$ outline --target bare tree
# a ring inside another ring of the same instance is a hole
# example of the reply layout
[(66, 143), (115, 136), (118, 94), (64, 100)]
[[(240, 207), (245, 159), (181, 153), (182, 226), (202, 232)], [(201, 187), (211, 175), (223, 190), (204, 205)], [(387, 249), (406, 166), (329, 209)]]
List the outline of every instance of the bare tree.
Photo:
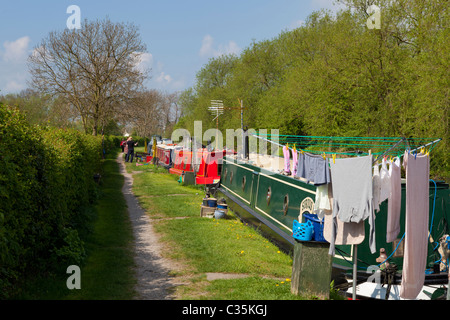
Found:
[(152, 89), (139, 92), (137, 92), (131, 100), (121, 106), (121, 112), (118, 119), (120, 123), (125, 124), (132, 128), (139, 135), (149, 137), (154, 134), (169, 134), (181, 115), (181, 109), (178, 104), (179, 93), (167, 93)]
[(121, 105), (140, 89), (144, 80), (148, 75), (148, 71), (138, 67), (141, 55), (146, 52), (146, 46), (142, 43), (137, 27), (131, 24), (119, 23), (112, 23), (109, 19), (90, 22), (85, 20), (81, 29), (65, 30), (61, 32), (51, 32), (35, 49), (29, 58), (29, 67), (32, 77), (31, 86), (42, 92), (63, 97), (69, 103), (77, 109), (82, 119), (85, 131), (92, 127), (92, 134), (96, 135), (103, 125), (115, 115), (115, 106)]
[(161, 106), (163, 102), (163, 96), (158, 90), (148, 90), (137, 93), (130, 103), (123, 107), (123, 110), (122, 114), (124, 122), (131, 123), (138, 135), (150, 137), (153, 134), (161, 134), (161, 129), (160, 124), (162, 115), (161, 110)]

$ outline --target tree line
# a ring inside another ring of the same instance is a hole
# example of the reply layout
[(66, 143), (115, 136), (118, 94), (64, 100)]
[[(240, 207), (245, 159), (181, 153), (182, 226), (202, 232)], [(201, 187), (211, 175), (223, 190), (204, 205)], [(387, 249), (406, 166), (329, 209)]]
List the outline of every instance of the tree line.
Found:
[[(225, 107), (238, 107), (238, 98), (244, 101), (244, 122), (247, 127), (257, 129), (279, 129), (281, 134), (327, 136), (430, 137), (443, 139), (433, 151), (432, 170), (434, 176), (449, 180), (449, 132), (448, 128), (449, 108), (449, 3), (443, 0), (424, 1), (416, 0), (378, 1), (350, 0), (339, 2), (347, 7), (334, 14), (325, 9), (312, 13), (300, 28), (281, 32), (276, 38), (259, 41), (255, 41), (238, 55), (225, 55), (212, 59), (197, 72), (195, 85), (181, 93), (179, 103), (182, 107), (182, 116), (176, 127), (193, 131), (194, 120), (202, 120), (204, 130), (215, 127), (214, 116), (208, 110), (212, 100), (223, 100)], [(240, 112), (234, 109), (226, 110), (220, 117), (219, 129), (240, 128)], [(374, 3), (380, 8), (381, 28), (367, 28), (367, 20), (371, 18), (367, 8)]]
[[(173, 128), (181, 115), (181, 107), (178, 102), (179, 92), (168, 93), (153, 89), (145, 89), (133, 93), (133, 99), (128, 100), (126, 108), (118, 108), (111, 117), (105, 117), (102, 121), (100, 128), (100, 132), (109, 135), (122, 136), (125, 132), (143, 137), (150, 137), (154, 134), (164, 135), (170, 137)], [(92, 135), (93, 129), (89, 116), (84, 124), (77, 109), (60, 95), (52, 95), (40, 92), (34, 89), (29, 88), (16, 93), (12, 93), (4, 95), (0, 95), (0, 103), (11, 106), (17, 107), (24, 115), (29, 123), (33, 125), (42, 125), (60, 128), (75, 129)]]

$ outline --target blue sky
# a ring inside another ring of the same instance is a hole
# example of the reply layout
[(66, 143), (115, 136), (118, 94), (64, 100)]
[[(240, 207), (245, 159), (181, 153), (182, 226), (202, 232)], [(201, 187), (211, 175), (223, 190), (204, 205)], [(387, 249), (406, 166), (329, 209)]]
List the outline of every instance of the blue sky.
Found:
[(224, 1), (208, 0), (172, 1), (114, 0), (45, 0), (41, 1), (3, 0), (0, 4), (0, 94), (18, 92), (26, 87), (29, 77), (26, 61), (27, 57), (49, 32), (66, 29), (66, 23), (71, 14), (66, 12), (69, 5), (77, 5), (81, 12), (81, 19), (95, 20), (107, 17), (114, 22), (131, 22), (139, 27), (142, 40), (147, 45), (147, 52), (143, 57), (143, 63), (152, 69), (151, 78), (145, 85), (149, 88), (170, 92), (183, 90), (195, 84), (195, 75), (209, 59), (224, 53), (239, 53), (253, 42), (275, 37), (282, 31), (298, 27), (313, 11), (324, 8), (333, 10), (337, 9), (332, 0), (232, 0)]

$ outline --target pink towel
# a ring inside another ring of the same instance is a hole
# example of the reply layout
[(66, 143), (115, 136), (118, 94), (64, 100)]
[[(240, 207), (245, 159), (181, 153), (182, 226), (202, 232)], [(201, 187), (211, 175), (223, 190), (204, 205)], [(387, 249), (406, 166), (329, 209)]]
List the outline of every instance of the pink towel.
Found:
[(397, 156), (392, 162), (389, 168), (390, 180), (390, 194), (388, 200), (387, 230), (386, 241), (388, 243), (393, 242), (397, 237), (400, 231), (400, 223), (401, 201), (401, 175), (400, 160)]
[(428, 241), (429, 201), (429, 157), (425, 155), (419, 154), (415, 155), (405, 152), (404, 159), (404, 164), (406, 171), (406, 192), (405, 251), (404, 256), (400, 297), (406, 299), (415, 299), (422, 289), (424, 283), (426, 266)]

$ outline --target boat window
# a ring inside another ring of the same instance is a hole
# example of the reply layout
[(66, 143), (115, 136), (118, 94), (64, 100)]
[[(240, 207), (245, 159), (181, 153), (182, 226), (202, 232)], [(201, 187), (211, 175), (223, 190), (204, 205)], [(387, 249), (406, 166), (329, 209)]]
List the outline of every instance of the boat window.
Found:
[(287, 193), (284, 198), (283, 207), (283, 212), (286, 217), (286, 215), (288, 210), (289, 204), (289, 196)]
[(271, 204), (270, 203), (271, 198), (272, 194), (271, 187), (269, 187), (267, 191), (267, 195), (266, 197), (267, 201), (267, 205)]
[(227, 176), (227, 168), (225, 168), (224, 174), (224, 178), (223, 179), (225, 180)]
[(230, 184), (232, 182), (233, 178), (233, 172), (231, 172), (230, 175)]
[(245, 188), (246, 182), (246, 177), (244, 176), (242, 180), (242, 189), (244, 192)]

